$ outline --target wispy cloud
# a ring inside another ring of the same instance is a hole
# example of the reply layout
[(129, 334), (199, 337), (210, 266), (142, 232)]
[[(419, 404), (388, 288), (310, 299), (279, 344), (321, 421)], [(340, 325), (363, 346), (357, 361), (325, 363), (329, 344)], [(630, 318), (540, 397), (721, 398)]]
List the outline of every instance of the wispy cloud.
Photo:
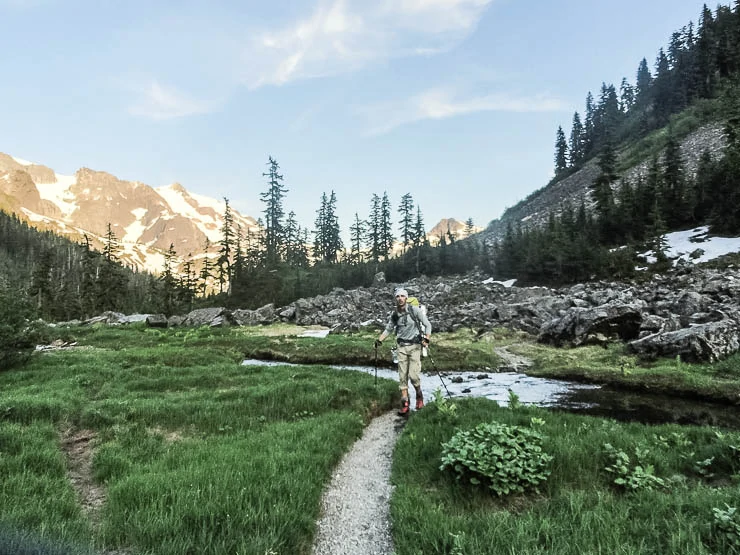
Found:
[(367, 135), (380, 135), (406, 124), (429, 119), (438, 120), (472, 113), (493, 111), (506, 112), (543, 112), (564, 110), (568, 108), (568, 104), (544, 94), (529, 96), (515, 96), (505, 93), (478, 95), (462, 95), (452, 90), (440, 87), (427, 90), (406, 100), (385, 103), (368, 106), (358, 110), (368, 121)]
[(368, 3), (364, 0), (333, 0), (321, 2), (311, 15), (282, 29), (260, 33), (243, 48), (242, 80), (251, 88), (267, 85), (280, 85), (296, 80), (338, 74), (358, 69), (371, 64), (402, 56), (427, 55), (448, 50), (473, 31), (485, 10), (493, 0), (386, 0)]
[(213, 109), (206, 103), (195, 100), (183, 93), (173, 88), (164, 86), (155, 81), (136, 91), (141, 98), (137, 103), (129, 108), (130, 114), (157, 120), (165, 120), (209, 112)]
[(0, 9), (6, 8), (10, 9), (19, 10), (32, 9), (40, 7), (49, 2), (46, 0), (0, 0)]

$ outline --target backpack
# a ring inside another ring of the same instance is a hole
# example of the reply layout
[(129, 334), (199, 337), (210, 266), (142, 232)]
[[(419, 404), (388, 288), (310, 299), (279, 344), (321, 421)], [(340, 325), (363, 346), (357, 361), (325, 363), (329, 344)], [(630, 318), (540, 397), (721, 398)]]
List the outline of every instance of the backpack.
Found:
[[(418, 309), (423, 316), (427, 316), (427, 309), (425, 305), (421, 304), (418, 298), (419, 297), (411, 296), (407, 298), (407, 304), (414, 307)], [(419, 331), (420, 335), (423, 335), (423, 329), (420, 321), (412, 309), (409, 309), (408, 312), (412, 319), (415, 323)], [(399, 317), (398, 312), (394, 309), (392, 316), (393, 323), (397, 326)]]
[(418, 297), (413, 296), (407, 298), (407, 303), (418, 308), (423, 315), (426, 316), (427, 314), (427, 309), (425, 305), (421, 304), (418, 298)]

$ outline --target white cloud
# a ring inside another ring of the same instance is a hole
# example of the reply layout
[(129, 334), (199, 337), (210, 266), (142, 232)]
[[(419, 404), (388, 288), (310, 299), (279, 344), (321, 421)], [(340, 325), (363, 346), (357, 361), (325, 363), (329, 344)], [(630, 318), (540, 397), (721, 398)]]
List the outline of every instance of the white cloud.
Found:
[(442, 88), (432, 88), (401, 102), (380, 104), (366, 107), (360, 110), (368, 120), (368, 134), (377, 135), (386, 133), (400, 126), (418, 121), (430, 119), (438, 120), (472, 113), (489, 111), (510, 112), (543, 112), (567, 109), (567, 104), (543, 94), (527, 97), (516, 97), (505, 93), (463, 96), (450, 89)]
[(387, 0), (383, 3), (388, 14), (406, 28), (416, 28), (435, 33), (448, 31), (459, 32), (467, 32), (473, 29), (492, 0)]
[(165, 87), (155, 81), (137, 91), (142, 98), (139, 103), (129, 109), (130, 114), (157, 120), (169, 119), (210, 112), (211, 108), (205, 103), (194, 100), (173, 88)]
[(448, 50), (467, 36), (475, 27), (492, 0), (384, 0), (380, 2), (368, 2), (361, 0), (331, 0), (320, 3), (311, 15), (280, 30), (261, 33), (246, 45), (242, 52), (243, 67), (242, 74), (243, 81), (252, 88), (270, 84), (280, 85), (296, 80), (344, 73), (395, 57), (432, 54)]

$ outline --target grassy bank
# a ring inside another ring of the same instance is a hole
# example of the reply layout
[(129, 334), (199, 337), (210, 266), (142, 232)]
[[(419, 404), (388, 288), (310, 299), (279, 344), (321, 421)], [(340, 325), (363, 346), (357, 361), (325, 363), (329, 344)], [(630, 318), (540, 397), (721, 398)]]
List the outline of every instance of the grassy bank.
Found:
[[(373, 332), (314, 339), (296, 337), (301, 330), (286, 326), (220, 329), (150, 329), (137, 325), (126, 328), (75, 328), (54, 331), (58, 339), (77, 342), (76, 347), (36, 354), (26, 367), (0, 373), (0, 549), (15, 542), (60, 542), (85, 550), (125, 550), (125, 554), (309, 554), (323, 490), (335, 465), (359, 436), (369, 417), (395, 407), (399, 390), (393, 381), (375, 380), (370, 373), (338, 371), (322, 365), (242, 367), (244, 357), (288, 361), (374, 364)], [(510, 411), (485, 400), (472, 400), (414, 413), (402, 435), (394, 460), (393, 526), (398, 555), (425, 553), (708, 553), (716, 547), (714, 512), (738, 499), (738, 433), (704, 428), (652, 427), (522, 408)], [(583, 378), (657, 379), (692, 384), (701, 392), (714, 388), (738, 391), (739, 380), (732, 365), (705, 367), (670, 362), (642, 366), (616, 348), (557, 350), (538, 345), (523, 335), (502, 330), (482, 335), (464, 331), (434, 336), (433, 353), (437, 369), (494, 368), (502, 363), (495, 350), (504, 347), (534, 360), (533, 372), (583, 372)], [(550, 476), (538, 492), (500, 498), (483, 489), (472, 487), (439, 470), (442, 445), (458, 430), (491, 421), (536, 428), (544, 437), (542, 449), (554, 456)], [(638, 460), (664, 483), (658, 488), (627, 491), (615, 485), (605, 444), (630, 457), (625, 477), (651, 482), (634, 468)], [(386, 345), (379, 354), (381, 362), (389, 360)]]

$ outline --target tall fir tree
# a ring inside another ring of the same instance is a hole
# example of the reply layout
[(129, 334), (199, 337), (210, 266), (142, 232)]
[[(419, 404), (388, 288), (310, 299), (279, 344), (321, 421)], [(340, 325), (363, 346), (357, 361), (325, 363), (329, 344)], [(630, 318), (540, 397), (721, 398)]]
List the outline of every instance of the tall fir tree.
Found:
[(225, 207), (223, 217), (223, 222), (221, 228), (221, 238), (219, 242), (217, 265), (219, 288), (219, 292), (223, 293), (225, 288), (229, 287), (232, 277), (232, 272), (234, 232), (234, 222), (228, 198), (224, 198)]
[(576, 111), (573, 116), (572, 124), (569, 143), (569, 167), (575, 167), (581, 164), (584, 160), (585, 140), (584, 134), (585, 132), (579, 113)]
[(562, 126), (558, 126), (556, 134), (555, 153), (554, 159), (555, 165), (555, 175), (556, 177), (564, 172), (568, 166), (568, 147), (564, 131), (563, 131)]
[(411, 245), (413, 234), (414, 203), (411, 193), (406, 193), (401, 198), (398, 210), (400, 217), (399, 223), (401, 235), (401, 240), (404, 253)]
[(365, 222), (359, 218), (359, 214), (355, 213), (355, 218), (353, 223), (350, 227), (350, 245), (349, 260), (350, 264), (360, 264), (363, 260), (363, 248), (364, 238), (366, 235)]
[(384, 192), (381, 202), (380, 225), (380, 240), (381, 256), (387, 260), (391, 255), (395, 238), (393, 234), (392, 211), (392, 206), (389, 198), (387, 192)]
[(283, 182), (284, 178), (279, 172), (279, 163), (270, 156), (268, 162), (269, 170), (262, 175), (268, 177), (268, 189), (259, 196), (264, 204), (264, 255), (266, 265), (271, 268), (276, 267), (281, 260), (284, 232), (284, 213), (283, 200), (288, 190)]

